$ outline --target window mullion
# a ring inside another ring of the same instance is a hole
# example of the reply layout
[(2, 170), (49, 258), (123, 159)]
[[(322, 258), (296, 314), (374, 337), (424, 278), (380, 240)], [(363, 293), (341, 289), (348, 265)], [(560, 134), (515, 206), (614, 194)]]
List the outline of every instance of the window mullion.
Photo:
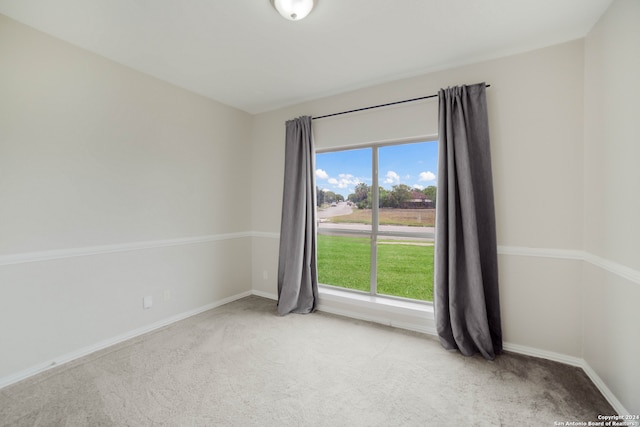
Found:
[(371, 201), (372, 216), (371, 221), (371, 257), (370, 266), (371, 270), (370, 275), (370, 295), (377, 295), (377, 254), (378, 222), (379, 214), (378, 210), (379, 204), (378, 164), (378, 147), (372, 147), (372, 178)]

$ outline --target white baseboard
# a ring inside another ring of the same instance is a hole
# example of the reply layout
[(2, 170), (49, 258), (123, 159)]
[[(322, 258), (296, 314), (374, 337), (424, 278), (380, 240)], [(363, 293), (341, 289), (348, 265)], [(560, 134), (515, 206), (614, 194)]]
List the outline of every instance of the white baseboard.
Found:
[(0, 389), (46, 371), (54, 367), (65, 364), (98, 351), (139, 336), (187, 318), (251, 295), (252, 291), (247, 291), (206, 305), (159, 321), (94, 344), (77, 350), (31, 367), (24, 370), (8, 376), (0, 378)]
[[(516, 353), (545, 359), (581, 368), (615, 410), (618, 415), (631, 415), (610, 390), (599, 376), (583, 358), (576, 357), (520, 345), (505, 342), (503, 345), (504, 350)], [(614, 415), (612, 414), (602, 414), (605, 415)]]
[[(56, 358), (0, 379), (0, 389), (46, 371), (52, 368), (72, 361), (160, 328), (245, 297), (253, 295), (277, 301), (277, 294), (254, 290), (240, 293), (224, 299), (171, 317), (100, 342)], [(504, 342), (504, 350), (516, 353), (545, 359), (581, 368), (616, 411), (618, 415), (630, 415), (630, 413), (622, 404), (599, 376), (584, 359), (512, 343)], [(339, 309), (326, 304), (321, 303), (317, 310), (328, 313), (348, 317), (435, 336), (437, 335), (435, 328), (415, 323), (402, 322), (384, 317), (372, 316), (350, 310)]]
[(505, 342), (503, 344), (503, 349), (506, 351), (525, 355), (549, 360), (573, 366), (578, 367), (582, 367), (584, 364), (584, 360), (580, 358), (563, 354), (516, 344)]
[[(577, 357), (507, 342), (503, 342), (503, 347), (505, 351), (531, 356), (565, 364), (583, 369), (586, 374), (598, 389), (612, 406), (618, 415), (631, 415), (597, 374), (584, 359)], [(320, 302), (318, 306), (319, 311), (370, 322), (437, 336), (436, 327), (419, 323), (411, 323), (398, 321), (384, 315), (370, 315), (358, 311), (357, 307), (364, 307), (361, 301), (354, 301), (353, 309), (338, 308), (331, 305), (331, 299), (323, 301), (320, 294)], [(271, 293), (253, 290), (251, 294), (273, 300), (277, 300), (277, 295)], [(383, 313), (383, 309), (379, 312)]]
[(587, 362), (583, 360), (582, 368), (587, 375), (615, 410), (618, 415), (632, 415), (622, 404), (595, 371), (591, 367)]
[(277, 294), (270, 293), (261, 291), (254, 290), (250, 293), (253, 295), (277, 301)]

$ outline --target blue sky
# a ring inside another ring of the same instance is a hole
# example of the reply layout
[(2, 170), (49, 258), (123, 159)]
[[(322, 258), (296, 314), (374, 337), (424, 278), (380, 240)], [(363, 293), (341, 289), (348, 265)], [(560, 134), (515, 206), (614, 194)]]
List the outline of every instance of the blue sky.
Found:
[[(379, 184), (386, 189), (391, 189), (393, 185), (405, 184), (411, 187), (424, 188), (430, 185), (436, 185), (438, 146), (437, 142), (425, 142), (379, 147)], [(371, 148), (360, 149), (316, 154), (316, 185), (323, 189), (330, 190), (345, 197), (354, 192), (355, 186), (361, 181), (371, 186)]]

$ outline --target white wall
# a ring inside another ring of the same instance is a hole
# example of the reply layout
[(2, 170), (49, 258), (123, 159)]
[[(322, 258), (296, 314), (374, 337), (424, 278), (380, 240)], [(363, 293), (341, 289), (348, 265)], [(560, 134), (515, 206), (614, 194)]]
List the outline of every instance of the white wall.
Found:
[[(250, 115), (188, 92), (52, 38), (0, 15), (0, 260), (0, 379), (109, 339), (250, 290), (250, 244), (247, 152), (250, 141)], [(151, 310), (142, 310), (142, 297), (151, 294), (156, 302)]]
[[(583, 42), (576, 41), (524, 54), (381, 85), (256, 116), (254, 120), (253, 150), (254, 190), (253, 229), (266, 234), (254, 239), (253, 288), (266, 294), (275, 294), (283, 164), (284, 121), (300, 115), (319, 115), (435, 93), (442, 87), (486, 81), (492, 86), (487, 90), (488, 97), (499, 243), (501, 247), (500, 268), (504, 337), (510, 343), (575, 357), (581, 354), (581, 337), (579, 292), (581, 265), (574, 260), (515, 255), (521, 247), (537, 248), (543, 251), (575, 251), (582, 247), (582, 235)], [(416, 103), (314, 121), (314, 133), (317, 147), (321, 148), (437, 134), (437, 98)], [(269, 280), (263, 280), (263, 270), (269, 271)]]
[[(629, 412), (640, 413), (640, 372), (636, 362), (640, 349), (640, 332), (635, 314), (640, 296), (640, 228), (634, 225), (640, 205), (638, 196), (640, 146), (637, 133), (640, 63), (639, 3), (634, 0), (616, 0), (584, 41), (576, 41), (510, 57), (406, 79), (261, 114), (254, 117), (187, 92), (71, 46), (0, 16), (0, 245), (0, 379), (74, 351), (253, 289), (256, 293), (275, 295), (284, 152), (284, 121), (300, 115), (318, 115), (434, 93), (441, 87), (485, 81), (491, 84), (488, 95), (496, 201), (504, 339), (516, 348), (533, 349), (577, 360), (583, 359)], [(437, 99), (313, 122), (317, 145), (323, 148), (435, 134)], [(143, 295), (155, 296), (152, 310), (141, 309)], [(164, 301), (164, 290), (170, 290), (171, 298)]]
[(583, 276), (584, 308), (584, 344), (583, 356), (631, 414), (640, 414), (640, 322), (638, 318), (640, 295), (640, 228), (638, 224), (640, 209), (640, 138), (638, 123), (640, 116), (640, 82), (640, 3), (636, 0), (616, 0), (587, 36), (585, 44), (585, 87), (584, 234), (585, 250), (598, 261), (598, 265), (586, 264)]
[[(640, 1), (616, 0), (585, 39), (518, 55), (385, 84), (257, 115), (253, 127), (253, 193), (252, 228), (258, 234), (253, 241), (253, 290), (266, 295), (275, 295), (284, 149), (284, 121), (300, 115), (314, 116), (436, 93), (440, 87), (485, 81), (489, 83), (488, 98), (496, 206), (504, 338), (509, 348), (581, 365), (620, 412), (640, 413), (640, 332), (637, 316), (640, 291), (640, 228), (636, 225), (640, 207), (640, 145), (638, 136), (640, 55)], [(318, 149), (436, 134), (437, 99), (314, 121), (314, 133)], [(376, 317), (369, 307), (355, 305), (350, 311), (365, 318)], [(334, 304), (333, 296), (320, 303), (330, 309), (345, 311), (344, 301)], [(397, 315), (379, 312), (380, 319), (403, 322)]]

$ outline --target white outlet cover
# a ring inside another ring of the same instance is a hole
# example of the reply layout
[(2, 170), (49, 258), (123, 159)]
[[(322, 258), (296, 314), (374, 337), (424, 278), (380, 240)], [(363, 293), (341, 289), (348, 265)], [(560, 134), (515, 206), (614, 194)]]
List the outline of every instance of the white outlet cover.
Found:
[(143, 299), (143, 307), (144, 309), (148, 309), (152, 307), (152, 296), (145, 296)]

